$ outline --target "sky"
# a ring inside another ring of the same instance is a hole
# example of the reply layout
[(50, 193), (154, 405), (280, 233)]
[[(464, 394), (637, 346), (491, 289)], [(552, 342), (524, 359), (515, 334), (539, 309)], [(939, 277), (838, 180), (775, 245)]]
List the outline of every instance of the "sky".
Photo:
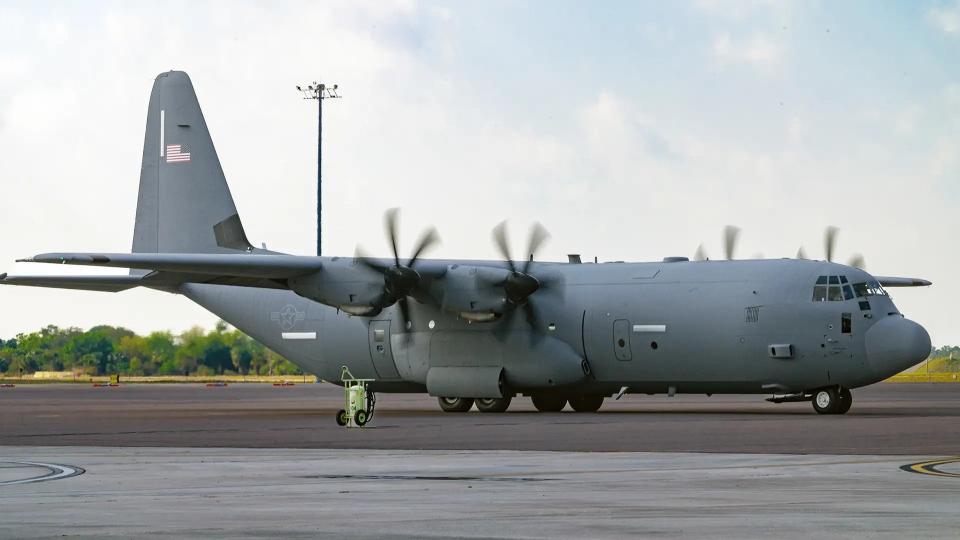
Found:
[[(960, 0), (819, 2), (698, 0), (670, 2), (82, 2), (0, 2), (0, 273), (83, 273), (85, 269), (14, 263), (17, 258), (53, 251), (126, 252), (130, 250), (148, 97), (154, 76), (169, 69), (185, 70), (191, 76), (248, 237), (274, 250), (309, 255), (315, 246), (316, 109), (294, 87), (314, 80), (338, 84), (342, 98), (324, 105), (324, 254), (352, 255), (358, 244), (374, 255), (387, 255), (381, 216), (390, 207), (401, 207), (401, 250), (410, 251), (421, 229), (435, 224), (444, 242), (429, 255), (446, 258), (498, 258), (489, 231), (508, 218), (518, 254), (530, 224), (539, 220), (553, 235), (539, 258), (564, 261), (568, 252), (588, 259), (640, 261), (693, 255), (700, 243), (712, 257), (721, 257), (722, 228), (729, 223), (742, 228), (737, 256), (793, 257), (802, 244), (810, 257), (823, 258), (823, 230), (839, 226), (838, 261), (862, 252), (872, 274), (929, 278), (933, 287), (892, 291), (900, 310), (929, 329), (934, 345), (960, 344), (960, 328), (952, 316), (960, 297), (958, 232), (960, 192)], [(143, 289), (116, 294), (0, 287), (0, 339), (53, 324), (67, 326), (121, 325), (140, 332), (214, 325), (215, 317), (181, 297)]]

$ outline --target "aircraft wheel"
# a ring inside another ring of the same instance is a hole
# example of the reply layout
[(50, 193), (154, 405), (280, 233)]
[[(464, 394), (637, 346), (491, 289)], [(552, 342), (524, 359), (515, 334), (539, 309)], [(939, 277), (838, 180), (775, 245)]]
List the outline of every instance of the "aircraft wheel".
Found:
[(536, 409), (541, 412), (559, 412), (564, 408), (567, 402), (566, 398), (551, 396), (531, 396), (531, 400)]
[(822, 414), (835, 414), (839, 411), (841, 399), (837, 387), (831, 387), (814, 391), (812, 402), (813, 406), (817, 413)]
[(848, 412), (852, 405), (852, 394), (850, 390), (844, 388), (839, 391), (840, 402), (838, 407), (837, 414), (844, 414)]
[(342, 409), (337, 412), (336, 417), (336, 421), (339, 426), (346, 426), (348, 421), (347, 414), (345, 410)]
[(478, 410), (482, 412), (495, 413), (505, 412), (508, 408), (513, 398), (508, 396), (503, 398), (478, 398), (474, 400)]
[(368, 419), (368, 413), (364, 410), (360, 409), (355, 412), (354, 417), (354, 421), (356, 425), (362, 427), (367, 423)]
[(588, 395), (586, 396), (578, 396), (569, 399), (570, 404), (573, 409), (578, 412), (597, 412), (600, 408), (604, 400), (604, 396), (600, 395)]
[(468, 412), (473, 405), (474, 400), (470, 398), (462, 398), (441, 397), (437, 398), (441, 408), (444, 412)]

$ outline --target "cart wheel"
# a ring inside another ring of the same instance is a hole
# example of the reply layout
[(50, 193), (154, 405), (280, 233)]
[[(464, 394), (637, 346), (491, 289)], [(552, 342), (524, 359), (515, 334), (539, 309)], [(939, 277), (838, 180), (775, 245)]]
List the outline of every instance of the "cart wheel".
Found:
[(345, 410), (342, 409), (337, 412), (336, 417), (336, 421), (339, 426), (346, 426), (348, 422), (347, 413)]
[(362, 427), (367, 423), (368, 417), (367, 412), (362, 409), (360, 409), (355, 412), (354, 417), (354, 421), (356, 425)]

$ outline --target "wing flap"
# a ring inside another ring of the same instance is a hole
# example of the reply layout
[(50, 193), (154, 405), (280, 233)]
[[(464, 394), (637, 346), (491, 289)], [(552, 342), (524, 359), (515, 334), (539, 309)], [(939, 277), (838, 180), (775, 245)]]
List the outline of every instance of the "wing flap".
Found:
[(320, 259), (316, 257), (264, 254), (178, 254), (168, 253), (106, 254), (90, 253), (48, 253), (17, 261), (107, 267), (115, 267), (192, 274), (203, 274), (213, 276), (270, 279), (285, 279), (315, 272), (321, 269)]
[(139, 286), (143, 278), (139, 276), (53, 276), (49, 275), (41, 276), (9, 276), (5, 274), (0, 274), (0, 284), (67, 289), (107, 292), (118, 292)]

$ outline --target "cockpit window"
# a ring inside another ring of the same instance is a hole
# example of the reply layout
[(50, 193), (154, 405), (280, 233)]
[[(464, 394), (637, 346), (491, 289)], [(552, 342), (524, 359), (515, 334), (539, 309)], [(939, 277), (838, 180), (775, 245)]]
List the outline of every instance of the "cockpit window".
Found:
[(853, 284), (853, 288), (857, 297), (882, 296), (889, 296), (886, 292), (876, 280), (871, 280), (866, 282)]
[(840, 287), (831, 285), (828, 291), (828, 301), (842, 301), (844, 300), (842, 291)]
[[(830, 276), (819, 276), (816, 281), (813, 292), (813, 302), (836, 301), (841, 301), (850, 300), (856, 297), (867, 296), (874, 294), (885, 294), (885, 292), (877, 293), (872, 291), (879, 289), (879, 284), (874, 281), (864, 284), (860, 284), (851, 286), (846, 276), (841, 276), (834, 275)], [(863, 294), (856, 287), (861, 286)], [(871, 283), (877, 286), (871, 289)]]
[(827, 300), (827, 286), (817, 285), (814, 287), (813, 300), (815, 302), (822, 302)]

